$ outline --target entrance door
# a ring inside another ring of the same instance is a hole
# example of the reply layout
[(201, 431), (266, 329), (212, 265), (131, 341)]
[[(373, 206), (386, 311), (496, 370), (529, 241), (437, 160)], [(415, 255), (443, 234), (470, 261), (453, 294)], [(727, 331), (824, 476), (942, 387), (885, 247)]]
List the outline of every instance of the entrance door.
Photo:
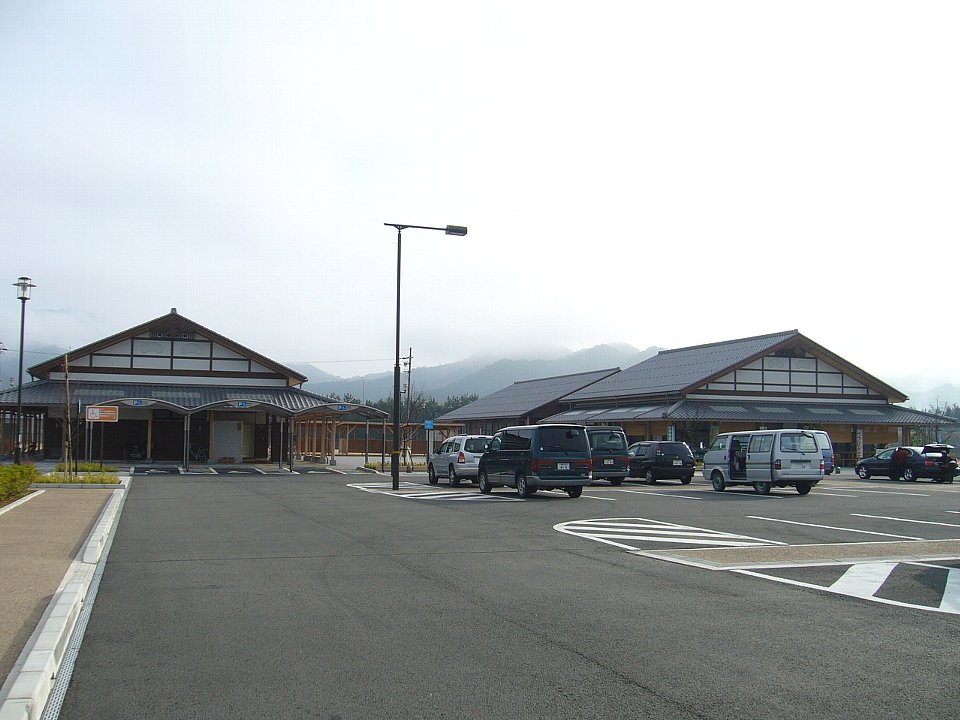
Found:
[(214, 421), (213, 426), (213, 441), (210, 456), (211, 462), (217, 462), (222, 459), (232, 462), (241, 462), (243, 447), (243, 423), (238, 421)]

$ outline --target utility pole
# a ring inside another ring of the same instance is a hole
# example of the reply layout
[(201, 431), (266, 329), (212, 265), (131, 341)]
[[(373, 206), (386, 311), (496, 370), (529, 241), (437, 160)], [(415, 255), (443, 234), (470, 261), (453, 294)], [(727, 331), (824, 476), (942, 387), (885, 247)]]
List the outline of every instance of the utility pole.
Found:
[[(406, 391), (407, 399), (406, 430), (404, 433), (404, 454), (407, 473), (412, 472), (412, 433), (410, 429), (410, 423), (412, 403), (411, 388), (412, 364), (412, 347), (410, 347), (408, 356), (403, 359), (408, 373)], [(410, 448), (407, 444), (407, 439), (410, 439)]]

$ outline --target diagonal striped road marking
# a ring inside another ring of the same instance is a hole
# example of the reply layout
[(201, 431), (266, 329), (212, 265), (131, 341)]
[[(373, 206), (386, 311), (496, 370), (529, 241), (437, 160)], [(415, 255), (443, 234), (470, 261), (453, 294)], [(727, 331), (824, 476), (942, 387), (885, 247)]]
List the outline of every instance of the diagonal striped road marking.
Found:
[(947, 575), (939, 603), (935, 605), (924, 605), (886, 598), (877, 595), (900, 563), (891, 561), (852, 564), (842, 576), (830, 585), (821, 585), (814, 583), (800, 581), (768, 573), (736, 568), (731, 572), (800, 587), (814, 589), (894, 606), (960, 615), (960, 568), (941, 568), (918, 562), (911, 562), (903, 564), (931, 568), (933, 571), (947, 569)]
[(745, 547), (765, 545), (780, 545), (785, 544), (780, 542), (718, 531), (641, 518), (601, 518), (597, 519), (570, 521), (555, 525), (554, 529), (560, 532), (632, 550), (640, 550), (639, 543), (650, 542), (705, 546), (734, 547)]
[(392, 490), (392, 482), (372, 482), (370, 483), (351, 483), (346, 486), (367, 492), (387, 495), (406, 499), (429, 500), (484, 501), (508, 501), (515, 502), (524, 500), (516, 497), (497, 495), (485, 495), (475, 491), (461, 491), (447, 490), (439, 488), (430, 490), (425, 489), (424, 485), (419, 483), (401, 482), (397, 491)]

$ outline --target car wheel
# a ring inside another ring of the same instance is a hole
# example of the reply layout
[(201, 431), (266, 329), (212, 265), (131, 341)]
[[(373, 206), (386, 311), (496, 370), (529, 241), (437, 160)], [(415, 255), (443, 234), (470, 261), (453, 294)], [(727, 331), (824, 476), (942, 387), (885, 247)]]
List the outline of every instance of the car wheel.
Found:
[(869, 479), (871, 474), (867, 467), (859, 464), (856, 468), (856, 474), (862, 479)]
[(489, 494), (492, 490), (492, 486), (489, 481), (486, 470), (480, 470), (478, 474), (478, 480), (477, 480), (479, 489), (482, 494)]
[(529, 498), (533, 493), (533, 489), (529, 484), (525, 474), (521, 472), (516, 475), (516, 488), (519, 496), (523, 498)]
[(796, 488), (797, 493), (801, 495), (807, 495), (810, 491), (812, 487), (812, 484), (807, 482), (797, 483)]
[(583, 488), (580, 485), (575, 487), (571, 487), (566, 489), (567, 494), (571, 498), (577, 498), (581, 496)]
[(753, 486), (756, 493), (762, 495), (769, 495), (771, 488), (771, 483), (767, 482), (754, 482)]
[(610, 479), (609, 481), (612, 486), (619, 486), (622, 484), (623, 480), (622, 478), (613, 478), (615, 479)]
[(652, 470), (653, 469), (648, 469), (645, 474), (645, 479), (646, 483), (651, 485), (656, 483), (656, 479)]
[(686, 485), (691, 483), (692, 477), (693, 476), (684, 476), (682, 477), (681, 478), (681, 484)]
[(718, 492), (723, 492), (726, 486), (722, 474), (718, 471), (714, 471), (711, 476), (711, 485), (714, 490)]
[(434, 466), (431, 464), (428, 468), (428, 478), (429, 484), (434, 485), (438, 483), (438, 478), (435, 471)]
[(450, 465), (448, 469), (448, 476), (451, 487), (457, 487), (460, 483), (460, 479), (457, 474), (454, 466)]
[(912, 482), (916, 481), (916, 477), (914, 472), (912, 468), (907, 467), (903, 469), (902, 474), (902, 479), (908, 482)]

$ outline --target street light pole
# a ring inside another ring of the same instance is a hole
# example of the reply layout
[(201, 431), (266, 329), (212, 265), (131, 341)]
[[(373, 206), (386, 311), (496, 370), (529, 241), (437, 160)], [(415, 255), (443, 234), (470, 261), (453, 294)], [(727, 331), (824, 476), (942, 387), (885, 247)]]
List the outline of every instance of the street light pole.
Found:
[(393, 398), (393, 447), (391, 457), (392, 490), (399, 490), (399, 470), (401, 446), (400, 407), (400, 318), (401, 260), (402, 230), (409, 228), (443, 231), (446, 235), (463, 236), (467, 235), (467, 227), (448, 225), (444, 227), (419, 226), (404, 224), (384, 223), (385, 226), (397, 228), (397, 262), (396, 297), (395, 356)]
[(22, 384), (24, 353), (25, 306), (30, 294), (30, 288), (35, 287), (29, 277), (21, 276), (13, 285), (17, 287), (17, 296), (21, 303), (20, 343), (19, 348), (19, 362), (18, 379), (16, 438), (14, 452), (14, 464), (21, 465), (22, 449), (22, 430), (23, 426), (22, 409)]

